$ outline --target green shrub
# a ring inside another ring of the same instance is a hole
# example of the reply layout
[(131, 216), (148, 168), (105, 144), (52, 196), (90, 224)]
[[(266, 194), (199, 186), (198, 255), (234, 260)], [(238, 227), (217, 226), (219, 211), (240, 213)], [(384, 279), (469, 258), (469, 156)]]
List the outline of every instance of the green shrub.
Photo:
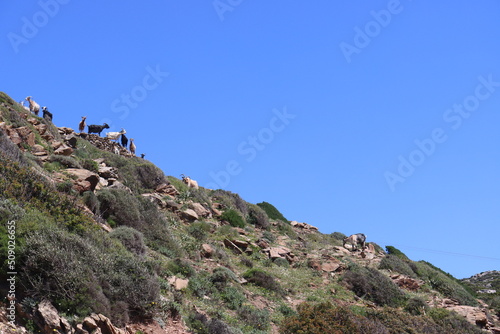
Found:
[(384, 257), (381, 261), (379, 265), (379, 269), (386, 269), (411, 277), (416, 277), (415, 273), (414, 272), (408, 263), (397, 256), (392, 254), (388, 254), (388, 255)]
[(277, 221), (277, 228), (280, 233), (281, 234), (289, 236), (292, 239), (297, 239), (298, 235), (297, 234), (294, 230), (292, 226), (288, 223)]
[(201, 273), (189, 279), (188, 287), (191, 292), (198, 298), (202, 298), (211, 294), (215, 291), (215, 287), (210, 279), (210, 277), (205, 274)]
[(246, 298), (236, 287), (230, 286), (226, 286), (220, 293), (221, 297), (229, 309), (236, 310), (246, 301)]
[(124, 190), (112, 189), (110, 190), (102, 190), (98, 192), (97, 197), (99, 201), (100, 211), (104, 219), (115, 222), (119, 225), (123, 225), (131, 227), (143, 233), (148, 247), (156, 250), (170, 257), (178, 257), (184, 253), (172, 235), (169, 229), (165, 217), (152, 202), (141, 196), (135, 196)]
[(232, 209), (230, 209), (226, 211), (221, 215), (221, 220), (224, 220), (228, 222), (231, 226), (236, 227), (242, 228), (246, 225), (243, 219), (237, 211)]
[(414, 262), (416, 268), (415, 272), (419, 278), (423, 280), (433, 288), (449, 298), (457, 300), (463, 305), (475, 306), (477, 305), (477, 301), (465, 288), (461, 283), (450, 275), (443, 272), (443, 271), (424, 261)]
[(397, 307), (402, 305), (406, 299), (406, 296), (392, 280), (377, 270), (372, 268), (367, 268), (354, 265), (344, 274), (343, 279), (349, 289), (353, 291), (358, 297), (365, 297), (382, 306), (388, 306)]
[(272, 262), (278, 266), (287, 268), (290, 267), (289, 261), (284, 258), (277, 258)]
[(95, 214), (99, 214), (100, 213), (99, 206), (99, 201), (96, 195), (91, 191), (87, 191), (83, 193), (82, 198), (83, 203)]
[(131, 252), (139, 256), (144, 256), (146, 252), (146, 247), (143, 238), (143, 234), (133, 228), (125, 226), (121, 226), (112, 230), (109, 236), (118, 240), (124, 245), (125, 249), (126, 248)]
[(88, 216), (75, 204), (74, 199), (64, 194), (57, 192), (53, 186), (42, 176), (37, 172), (29, 168), (24, 167), (19, 164), (2, 158), (2, 154), (0, 153), (0, 180), (0, 193), (4, 198), (13, 200), (18, 203), (23, 203), (25, 208), (33, 208), (45, 213), (53, 218), (58, 223), (73, 231), (80, 231), (90, 228), (94, 225)]
[[(101, 231), (96, 231), (84, 236), (78, 236), (49, 226), (28, 232), (25, 237), (25, 242), (20, 253), (22, 258), (19, 263), (21, 270), (20, 279), (24, 292), (30, 296), (39, 300), (47, 298), (60, 310), (84, 316), (90, 312), (102, 313), (112, 318), (125, 309), (140, 315), (147, 315), (151, 302), (156, 302), (159, 292), (159, 286), (155, 274), (148, 269), (144, 262), (136, 259), (123, 248), (117, 247), (115, 243)], [(120, 317), (117, 322), (124, 321)]]
[(99, 166), (97, 162), (91, 159), (84, 159), (81, 163), (82, 168), (83, 168), (95, 173), (98, 173), (99, 169)]
[(174, 275), (181, 275), (185, 277), (192, 277), (196, 275), (196, 272), (190, 264), (189, 262), (180, 258), (176, 258), (175, 260), (169, 262), (167, 266), (167, 270), (168, 270)]
[(188, 228), (188, 233), (195, 238), (201, 242), (202, 241), (206, 239), (211, 229), (211, 227), (209, 223), (205, 222), (200, 222), (196, 221), (198, 222), (193, 222)]
[(398, 249), (392, 246), (386, 246), (386, 250), (388, 254), (393, 255), (400, 258), (401, 259), (405, 261), (410, 261), (410, 259), (402, 252)]
[(414, 298), (409, 299), (404, 309), (407, 312), (413, 315), (419, 315), (426, 314), (426, 313), (429, 309), (429, 307), (425, 301), (421, 298), (417, 297), (412, 297)]
[(297, 307), (297, 314), (284, 319), (280, 326), (280, 334), (325, 334), (360, 333), (353, 319), (356, 318), (348, 309), (334, 306), (328, 302), (320, 303), (304, 302)]
[(251, 204), (252, 205), (248, 205), (248, 215), (247, 222), (255, 226), (265, 229), (269, 228), (270, 225), (268, 216), (267, 215), (264, 210), (259, 207), (259, 206)]
[(58, 163), (66, 168), (76, 168), (81, 169), (82, 167), (80, 163), (77, 160), (70, 156), (56, 155), (52, 154), (54, 155), (50, 155), (48, 161), (52, 163)]
[(332, 238), (336, 240), (343, 241), (343, 240), (346, 236), (346, 235), (340, 232), (333, 232), (331, 235)]
[(212, 196), (216, 202), (221, 203), (225, 210), (232, 209), (239, 211), (242, 217), (246, 217), (248, 214), (248, 204), (237, 194), (233, 193), (229, 191), (219, 189), (212, 192)]
[(226, 287), (231, 282), (237, 282), (238, 280), (237, 276), (234, 273), (234, 272), (229, 269), (225, 267), (218, 267), (213, 270), (213, 272), (209, 279), (218, 290), (221, 290)]
[(286, 219), (280, 211), (270, 203), (263, 201), (265, 202), (257, 203), (257, 207), (258, 206), (263, 209), (269, 218), (269, 219), (276, 220), (280, 220), (285, 223), (289, 221), (290, 220)]
[(260, 269), (253, 268), (245, 272), (242, 276), (249, 282), (256, 285), (278, 294), (280, 295), (284, 295), (284, 291), (280, 285), (275, 279), (275, 278), (268, 273)]
[(238, 315), (243, 322), (246, 326), (244, 327), (250, 327), (256, 330), (263, 331), (267, 331), (270, 326), (270, 318), (268, 310), (262, 310), (252, 306), (244, 305), (237, 310)]
[(62, 182), (56, 184), (56, 189), (61, 192), (68, 193), (68, 194), (71, 193), (73, 185), (73, 182), (69, 180)]

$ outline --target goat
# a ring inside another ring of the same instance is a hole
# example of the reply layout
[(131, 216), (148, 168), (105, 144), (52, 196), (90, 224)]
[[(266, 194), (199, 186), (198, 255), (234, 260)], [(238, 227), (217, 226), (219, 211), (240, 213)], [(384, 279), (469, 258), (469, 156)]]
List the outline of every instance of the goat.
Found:
[(34, 113), (34, 114), (38, 116), (40, 109), (40, 105), (33, 100), (31, 96), (27, 96), (25, 100), (29, 102), (29, 107), (30, 111)]
[(120, 155), (120, 152), (118, 146), (114, 146), (113, 149), (114, 153), (118, 155)]
[(130, 152), (135, 156), (136, 149), (136, 145), (134, 144), (134, 140), (132, 137), (130, 140)]
[(82, 120), (79, 123), (79, 131), (81, 134), (84, 130), (86, 125), (85, 121), (87, 117), (86, 116), (82, 116)]
[(126, 130), (122, 128), (123, 129), (119, 132), (110, 132), (106, 133), (106, 138), (112, 140), (116, 140), (122, 135), (126, 133)]
[(97, 133), (100, 137), (100, 135), (103, 130), (104, 129), (109, 128), (109, 125), (105, 123), (102, 125), (88, 125), (88, 133)]
[(351, 245), (351, 250), (353, 250), (353, 251), (357, 249), (357, 245), (361, 245), (363, 251), (366, 247), (366, 238), (365, 234), (361, 233), (357, 233), (343, 239), (343, 247), (345, 248), (346, 243), (350, 243)]
[(48, 120), (52, 122), (53, 116), (54, 115), (50, 112), (49, 111), (47, 107), (45, 106), (42, 108), (43, 118)]
[(142, 160), (143, 159), (145, 158), (145, 154), (143, 152), (141, 155)]
[(126, 148), (128, 144), (128, 138), (124, 135), (126, 134), (122, 134), (121, 137), (121, 143), (122, 147)]
[(199, 189), (199, 187), (197, 181), (194, 180), (189, 177), (184, 175), (185, 174), (181, 174), (182, 180), (185, 184), (186, 183), (189, 188), (192, 188)]
[(18, 103), (24, 110), (29, 111), (30, 111), (29, 107), (25, 106), (24, 103), (25, 105), (25, 100), (23, 100)]

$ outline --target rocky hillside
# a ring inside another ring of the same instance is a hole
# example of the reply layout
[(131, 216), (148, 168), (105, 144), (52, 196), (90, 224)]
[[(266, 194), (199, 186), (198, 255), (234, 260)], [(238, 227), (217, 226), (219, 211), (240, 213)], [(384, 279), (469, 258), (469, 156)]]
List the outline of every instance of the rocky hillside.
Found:
[(476, 292), (485, 289), (498, 289), (498, 272), (477, 277), (487, 277), (479, 289), (475, 277), (463, 283), (424, 261), (414, 262), (394, 247), (384, 249), (371, 241), (364, 250), (343, 246), (343, 233), (322, 234), (312, 225), (287, 220), (271, 203), (251, 204), (233, 192), (189, 187), (179, 179), (169, 176), (145, 159), (136, 157), (117, 144), (93, 134), (77, 133), (68, 127), (56, 127), (51, 121), (36, 116), (25, 110), (4, 93), (0, 93), (0, 183), (1, 275), (0, 333), (254, 333), (500, 333), (498, 298), (476, 299), (490, 293)]

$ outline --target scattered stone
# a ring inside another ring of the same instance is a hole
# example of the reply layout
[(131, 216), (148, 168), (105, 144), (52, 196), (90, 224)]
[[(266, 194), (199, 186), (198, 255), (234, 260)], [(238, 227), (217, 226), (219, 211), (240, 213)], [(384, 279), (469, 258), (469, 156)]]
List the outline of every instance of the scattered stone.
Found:
[(182, 218), (188, 221), (194, 221), (199, 219), (199, 217), (195, 211), (191, 209), (187, 209), (181, 212), (181, 218)]

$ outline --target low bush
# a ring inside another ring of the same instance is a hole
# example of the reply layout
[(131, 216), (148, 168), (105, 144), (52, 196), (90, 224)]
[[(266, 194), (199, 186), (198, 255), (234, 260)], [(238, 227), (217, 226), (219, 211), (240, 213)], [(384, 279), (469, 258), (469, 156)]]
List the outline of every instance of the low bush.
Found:
[(401, 257), (391, 254), (386, 255), (381, 261), (379, 265), (379, 269), (385, 269), (397, 272), (398, 273), (411, 277), (416, 277), (415, 273), (407, 262), (401, 259)]
[(264, 201), (265, 202), (257, 203), (257, 204), (260, 208), (264, 210), (268, 217), (273, 220), (279, 220), (285, 223), (289, 221), (289, 220), (284, 217), (283, 215), (276, 207), (269, 203)]
[(207, 237), (211, 229), (211, 227), (209, 223), (205, 222), (200, 222), (196, 221), (198, 222), (193, 222), (188, 228), (188, 233), (195, 238), (200, 241), (204, 241)]
[(229, 191), (219, 189), (212, 192), (212, 196), (215, 201), (219, 203), (223, 206), (225, 210), (232, 209), (239, 211), (242, 217), (246, 217), (248, 214), (248, 204), (237, 194), (233, 193)]
[(409, 299), (405, 307), (404, 308), (405, 311), (413, 315), (419, 315), (426, 314), (426, 313), (429, 309), (429, 307), (425, 301), (421, 298), (417, 297), (412, 297), (414, 298)]
[(114, 222), (118, 225), (123, 225), (131, 227), (143, 233), (146, 243), (149, 247), (158, 251), (170, 257), (178, 257), (183, 255), (183, 251), (172, 235), (169, 229), (165, 217), (152, 202), (141, 196), (135, 196), (124, 190), (112, 189), (99, 191), (97, 195), (101, 214), (104, 219)]
[(247, 222), (253, 225), (263, 229), (268, 229), (270, 226), (269, 219), (267, 215), (263, 209), (256, 205), (252, 204), (248, 205), (248, 213)]
[(230, 209), (226, 211), (221, 215), (221, 220), (228, 221), (231, 226), (236, 227), (242, 228), (246, 225), (243, 219), (237, 211), (232, 209)]
[(119, 312), (126, 310), (131, 314), (147, 316), (150, 305), (158, 299), (159, 293), (159, 285), (155, 273), (151, 272), (143, 261), (138, 260), (124, 249), (117, 246), (104, 232), (96, 231), (86, 236), (78, 236), (53, 227), (42, 227), (25, 234), (25, 243), (20, 252), (20, 260), (19, 264), (21, 268), (20, 280), (24, 292), (33, 298), (40, 300), (44, 298), (48, 299), (60, 310), (79, 315), (85, 315), (91, 312), (102, 313), (119, 322), (126, 320), (121, 316), (117, 318)]
[(393, 255), (400, 258), (401, 260), (406, 261), (410, 261), (410, 259), (402, 252), (398, 249), (392, 246), (386, 246), (386, 250), (388, 254)]
[(327, 334), (359, 333), (358, 328), (353, 320), (355, 317), (348, 309), (334, 306), (328, 302), (320, 303), (304, 302), (297, 307), (297, 315), (293, 315), (284, 319), (280, 326), (280, 334)]
[(253, 268), (249, 270), (242, 275), (247, 281), (253, 284), (280, 295), (284, 295), (284, 291), (280, 285), (273, 276), (266, 272), (260, 269)]
[(219, 291), (223, 289), (228, 286), (229, 283), (238, 281), (238, 279), (234, 272), (229, 269), (225, 267), (218, 267), (213, 270), (213, 271), (209, 278), (212, 283)]
[(459, 301), (461, 305), (477, 306), (477, 301), (466, 289), (461, 283), (450, 275), (443, 272), (443, 271), (424, 261), (414, 262), (415, 266), (415, 271), (418, 277), (427, 283), (434, 289), (438, 291), (447, 297)]
[(70, 156), (56, 155), (52, 154), (54, 155), (50, 155), (48, 161), (52, 163), (57, 163), (65, 167), (66, 168), (76, 168), (81, 170), (82, 166), (77, 160)]
[(381, 306), (390, 306), (395, 307), (402, 306), (406, 299), (406, 296), (392, 280), (377, 270), (372, 268), (368, 268), (352, 265), (348, 271), (344, 274), (343, 279), (348, 289), (352, 290), (358, 297), (368, 298), (370, 300)]
[(261, 331), (267, 331), (270, 326), (270, 316), (268, 311), (263, 309), (259, 309), (248, 305), (244, 305), (237, 310), (237, 314), (244, 323), (247, 328), (249, 327), (256, 330)]
[(112, 238), (119, 240), (124, 246), (126, 248), (131, 252), (139, 256), (144, 256), (146, 252), (146, 247), (143, 238), (143, 234), (133, 228), (125, 226), (120, 226), (120, 227), (113, 229), (109, 235)]
[(246, 300), (246, 299), (245, 295), (240, 292), (237, 288), (232, 286), (227, 286), (229, 287), (226, 287), (220, 291), (220, 296), (227, 306), (229, 308), (233, 310), (237, 310)]
[(343, 240), (346, 236), (346, 235), (340, 232), (332, 232), (334, 233), (330, 234), (331, 237), (336, 240), (343, 241)]

